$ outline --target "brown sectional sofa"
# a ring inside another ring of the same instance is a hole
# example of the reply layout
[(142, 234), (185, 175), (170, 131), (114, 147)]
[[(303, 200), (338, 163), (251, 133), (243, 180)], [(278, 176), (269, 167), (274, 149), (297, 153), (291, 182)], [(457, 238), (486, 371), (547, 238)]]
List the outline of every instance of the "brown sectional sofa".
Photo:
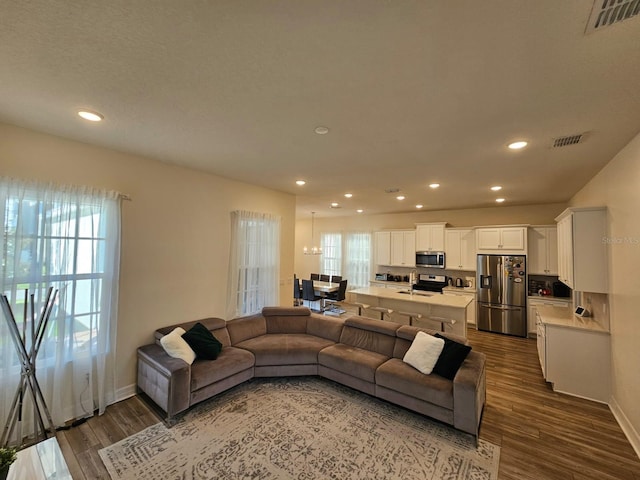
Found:
[[(416, 334), (421, 330), (431, 334), (435, 331), (356, 316), (344, 319), (313, 314), (306, 307), (265, 307), (261, 314), (226, 321), (215, 318), (200, 320), (224, 346), (217, 360), (196, 360), (192, 365), (167, 355), (159, 343), (160, 338), (179, 326), (187, 330), (197, 322), (190, 322), (162, 328), (155, 332), (156, 343), (138, 348), (138, 388), (166, 412), (169, 424), (175, 415), (195, 404), (254, 377), (317, 375), (321, 376), (452, 425), (457, 429), (477, 436), (486, 395), (485, 355), (471, 350), (452, 381), (435, 374), (425, 375), (402, 361)], [(447, 334), (450, 339), (465, 343), (465, 339)]]

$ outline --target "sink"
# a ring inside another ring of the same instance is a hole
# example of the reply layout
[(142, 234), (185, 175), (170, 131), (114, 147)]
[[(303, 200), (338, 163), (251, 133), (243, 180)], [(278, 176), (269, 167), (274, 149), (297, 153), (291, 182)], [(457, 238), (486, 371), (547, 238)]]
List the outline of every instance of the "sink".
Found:
[(409, 291), (403, 290), (396, 293), (398, 293), (410, 295), (425, 296), (431, 296), (436, 295), (432, 292), (422, 291), (419, 290), (415, 291)]

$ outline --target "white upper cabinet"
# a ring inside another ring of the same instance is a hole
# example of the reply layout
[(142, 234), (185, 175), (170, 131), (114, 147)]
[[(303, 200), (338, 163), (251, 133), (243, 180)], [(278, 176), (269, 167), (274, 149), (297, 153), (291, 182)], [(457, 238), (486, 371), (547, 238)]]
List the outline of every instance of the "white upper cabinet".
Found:
[(445, 228), (446, 222), (440, 223), (418, 224), (417, 223), (415, 233), (416, 237), (415, 246), (416, 251), (445, 251)]
[(608, 293), (607, 242), (607, 223), (605, 206), (594, 208), (569, 208), (557, 217), (558, 267), (558, 279), (574, 290), (585, 292)]
[(394, 231), (385, 231), (375, 232), (375, 262), (377, 265), (415, 267), (415, 230), (396, 230)]
[(476, 231), (469, 229), (445, 229), (445, 252), (446, 256), (445, 260), (446, 268), (454, 270), (476, 270), (475, 232)]
[(375, 263), (379, 265), (391, 265), (391, 259), (390, 252), (391, 254), (390, 231), (384, 231), (382, 232), (375, 232)]
[(529, 228), (528, 233), (528, 274), (551, 275), (558, 275), (558, 241), (557, 230), (555, 226), (543, 226)]
[(526, 254), (527, 248), (527, 242), (526, 227), (481, 227), (476, 229), (476, 239), (477, 251), (480, 253), (511, 253)]

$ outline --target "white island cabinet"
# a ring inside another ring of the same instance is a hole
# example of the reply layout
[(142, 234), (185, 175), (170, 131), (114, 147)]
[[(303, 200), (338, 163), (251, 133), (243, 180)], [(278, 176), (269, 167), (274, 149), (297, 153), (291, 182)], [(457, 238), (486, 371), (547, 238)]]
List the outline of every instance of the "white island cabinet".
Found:
[[(409, 317), (398, 312), (409, 312), (422, 314), (422, 318), (413, 318), (412, 325), (430, 329), (441, 330), (441, 320), (430, 320), (431, 317), (443, 318), (453, 322), (444, 324), (445, 332), (449, 332), (466, 338), (467, 318), (467, 311), (473, 299), (466, 295), (459, 296), (438, 294), (426, 295), (419, 292), (413, 293), (397, 291), (391, 289), (375, 287), (366, 287), (360, 289), (352, 290), (350, 293), (357, 303), (367, 304), (372, 307), (380, 307), (393, 310), (392, 314), (386, 318), (401, 324), (409, 324)], [(364, 315), (372, 316), (365, 310)]]

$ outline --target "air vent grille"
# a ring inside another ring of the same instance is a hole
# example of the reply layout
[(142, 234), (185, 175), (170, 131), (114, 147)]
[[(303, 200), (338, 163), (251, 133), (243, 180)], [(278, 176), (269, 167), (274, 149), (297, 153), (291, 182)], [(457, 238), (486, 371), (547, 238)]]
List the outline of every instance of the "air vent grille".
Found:
[(589, 33), (602, 30), (606, 27), (633, 17), (640, 13), (640, 0), (594, 0), (594, 2), (589, 20), (588, 21), (585, 33)]
[(577, 134), (555, 138), (553, 142), (553, 148), (558, 148), (578, 144), (583, 140), (584, 134)]

